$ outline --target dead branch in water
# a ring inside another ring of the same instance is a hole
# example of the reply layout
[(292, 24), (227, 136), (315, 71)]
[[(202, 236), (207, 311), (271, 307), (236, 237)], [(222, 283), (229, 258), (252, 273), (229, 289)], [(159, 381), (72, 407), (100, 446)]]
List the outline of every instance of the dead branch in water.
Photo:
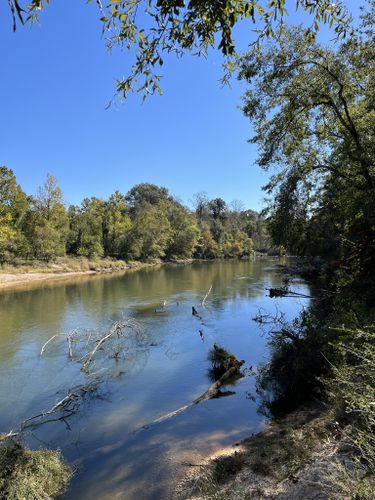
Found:
[(81, 400), (89, 394), (91, 394), (97, 390), (97, 384), (89, 384), (80, 386), (79, 386), (62, 399), (53, 405), (50, 409), (46, 410), (23, 421), (20, 425), (20, 430), (21, 430), (41, 424), (45, 418), (53, 414), (60, 413), (59, 421), (74, 414), (78, 409), (80, 399)]
[(209, 289), (203, 299), (201, 303), (201, 306), (204, 306), (205, 302), (212, 290), (212, 285), (213, 287), (212, 283)]
[(288, 286), (285, 286), (281, 288), (267, 288), (266, 290), (270, 291), (269, 292), (269, 296), (270, 298), (289, 297), (312, 298), (314, 298), (308, 295), (295, 292), (289, 289)]
[(40, 354), (40, 356), (42, 356), (45, 350), (47, 345), (55, 338), (59, 335), (57, 334), (54, 335), (46, 342), (45, 343), (42, 347)]
[(103, 337), (99, 340), (94, 348), (89, 354), (86, 360), (83, 365), (83, 370), (86, 370), (89, 365), (98, 349), (100, 348), (102, 344), (108, 340), (114, 334), (119, 332), (119, 328), (118, 324), (115, 324), (115, 325), (111, 327), (110, 331)]
[[(98, 350), (102, 348), (103, 344), (109, 340), (113, 336), (117, 335), (117, 338), (124, 337), (124, 332), (126, 328), (136, 329), (137, 325), (133, 322), (129, 320), (119, 322), (115, 322), (111, 327), (108, 333), (96, 341), (95, 347), (88, 353), (85, 361), (82, 368), (83, 371), (87, 371), (87, 370), (93, 359)], [(120, 352), (118, 347), (118, 356)]]
[(226, 382), (230, 379), (239, 374), (238, 368), (232, 367), (221, 376), (219, 380), (212, 384), (207, 391), (191, 402), (183, 406), (156, 419), (150, 423), (136, 430), (135, 432), (142, 430), (148, 429), (152, 425), (163, 422), (184, 412), (190, 408), (204, 401), (209, 400), (215, 398), (218, 394), (220, 387)]
[[(228, 360), (227, 364), (225, 365), (227, 368), (225, 372), (211, 385), (207, 391), (191, 402), (154, 420), (150, 424), (146, 425), (135, 431), (144, 430), (155, 424), (163, 422), (184, 412), (190, 408), (202, 402), (218, 397), (220, 394), (220, 388), (228, 381), (237, 377), (242, 377), (243, 375), (239, 369), (243, 365), (244, 361), (240, 361), (235, 358), (235, 356), (229, 353), (220, 347), (219, 349), (227, 354)], [(214, 345), (212, 352), (217, 350), (218, 346)], [(208, 357), (210, 358), (210, 353)]]
[(72, 341), (72, 336), (75, 334), (73, 333), (71, 334), (69, 334), (67, 338), (68, 346), (69, 355), (69, 359), (71, 359), (73, 358)]

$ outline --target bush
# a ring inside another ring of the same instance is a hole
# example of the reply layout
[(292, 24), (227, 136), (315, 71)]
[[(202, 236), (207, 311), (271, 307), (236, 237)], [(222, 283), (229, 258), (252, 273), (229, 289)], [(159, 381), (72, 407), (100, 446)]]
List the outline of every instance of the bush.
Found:
[(0, 497), (9, 500), (23, 500), (27, 499), (40, 500), (48, 498), (55, 498), (62, 494), (66, 489), (72, 474), (71, 468), (64, 463), (59, 452), (50, 450), (40, 450), (34, 451), (26, 449), (18, 443), (11, 440), (0, 443)]
[(342, 356), (342, 364), (332, 367), (333, 377), (326, 382), (328, 392), (336, 413), (336, 418), (343, 424), (350, 424), (352, 428), (351, 432), (353, 443), (371, 471), (375, 473), (375, 339), (375, 329), (368, 327), (364, 329), (350, 330), (342, 328), (343, 333), (347, 335), (347, 341), (338, 343), (335, 347)]

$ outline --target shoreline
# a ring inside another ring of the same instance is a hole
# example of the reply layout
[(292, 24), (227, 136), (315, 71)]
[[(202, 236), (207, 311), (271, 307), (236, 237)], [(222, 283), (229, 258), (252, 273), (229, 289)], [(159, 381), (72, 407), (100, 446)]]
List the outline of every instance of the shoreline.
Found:
[[(0, 269), (0, 293), (9, 291), (26, 290), (47, 284), (55, 284), (79, 278), (87, 278), (95, 276), (119, 274), (134, 270), (165, 265), (182, 265), (191, 264), (195, 262), (213, 262), (223, 260), (221, 259), (183, 259), (177, 260), (154, 262), (135, 262), (127, 263), (123, 261), (102, 262), (95, 263), (88, 261), (84, 261), (85, 269), (71, 269), (70, 264), (74, 268), (74, 260), (65, 262), (59, 265), (57, 264), (51, 267), (41, 264), (40, 266), (30, 270), (26, 267), (11, 267), (9, 271)], [(255, 254), (253, 258), (265, 258), (264, 254)], [(275, 256), (265, 256), (272, 259)], [(227, 260), (238, 260), (236, 259), (224, 259)]]
[(154, 267), (166, 263), (141, 263), (129, 264), (118, 266), (114, 265), (113, 267), (73, 271), (75, 270), (58, 271), (48, 268), (42, 271), (10, 272), (0, 271), (0, 293), (4, 291), (10, 291), (33, 288), (47, 284), (53, 284), (61, 282), (69, 281), (70, 279), (90, 277), (104, 275), (112, 275), (118, 273), (124, 273), (130, 270), (136, 270), (148, 267)]
[(184, 259), (184, 260), (153, 262), (138, 262), (126, 263), (123, 261), (113, 261), (111, 265), (101, 266), (99, 262), (97, 265), (90, 265), (91, 269), (79, 270), (69, 269), (69, 263), (67, 266), (43, 267), (38, 268), (34, 271), (25, 270), (21, 267), (8, 270), (0, 270), (0, 293), (9, 291), (24, 290), (32, 288), (36, 288), (45, 284), (55, 284), (79, 278), (88, 278), (96, 276), (111, 275), (125, 273), (134, 270), (138, 270), (150, 267), (155, 267), (163, 265), (183, 265), (201, 261), (200, 259)]
[[(218, 498), (233, 500), (249, 498), (291, 500), (326, 498), (337, 500), (350, 497), (345, 495), (349, 492), (354, 497), (358, 491), (371, 491), (374, 485), (373, 478), (365, 475), (353, 452), (349, 429), (340, 430), (329, 411), (322, 406), (313, 403), (295, 410), (281, 418), (269, 420), (264, 430), (230, 446), (224, 447), (206, 457), (201, 464), (191, 464), (194, 466), (176, 486), (173, 497), (179, 500), (200, 500)], [(371, 497), (361, 496), (364, 500)]]

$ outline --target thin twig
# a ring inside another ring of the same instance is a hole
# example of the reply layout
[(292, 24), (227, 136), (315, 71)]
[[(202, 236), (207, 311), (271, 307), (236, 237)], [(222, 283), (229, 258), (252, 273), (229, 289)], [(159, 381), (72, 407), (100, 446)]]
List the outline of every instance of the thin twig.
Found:
[(47, 341), (43, 346), (40, 353), (40, 356), (42, 356), (44, 352), (46, 347), (49, 343), (50, 342), (56, 337), (59, 335), (57, 334), (54, 335), (48, 340)]
[(204, 306), (205, 302), (207, 298), (211, 292), (212, 290), (212, 285), (213, 287), (212, 283), (209, 289), (203, 299), (201, 303), (201, 306)]

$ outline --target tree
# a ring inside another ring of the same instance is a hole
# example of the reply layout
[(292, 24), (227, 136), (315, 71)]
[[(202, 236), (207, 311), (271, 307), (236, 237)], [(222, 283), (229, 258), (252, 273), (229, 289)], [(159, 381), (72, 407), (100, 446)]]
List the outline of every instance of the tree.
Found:
[(128, 245), (130, 258), (145, 260), (152, 259), (159, 259), (165, 256), (166, 250), (171, 238), (171, 226), (168, 217), (168, 204), (165, 202), (161, 202), (155, 205), (151, 204), (145, 204), (137, 211), (129, 236), (129, 241)]
[(157, 205), (163, 201), (171, 201), (172, 199), (167, 188), (162, 187), (149, 183), (142, 183), (137, 185), (130, 189), (125, 198), (128, 205), (132, 214), (134, 214), (145, 205)]
[(214, 239), (208, 225), (203, 225), (201, 229), (201, 233), (198, 242), (195, 254), (196, 258), (209, 259), (214, 259), (219, 257), (219, 250), (217, 242)]
[(209, 207), (208, 209), (209, 200), (206, 192), (198, 192), (200, 193), (196, 193), (193, 197), (193, 208), (194, 206), (196, 216), (199, 222), (200, 223), (207, 222), (209, 219)]
[(171, 228), (171, 235), (170, 242), (166, 250), (166, 258), (191, 258), (194, 252), (200, 231), (199, 230), (195, 216), (191, 214), (181, 205), (177, 203), (172, 203), (169, 212), (169, 220)]
[(24, 229), (27, 217), (27, 212), (29, 208), (29, 201), (26, 195), (18, 184), (13, 171), (4, 166), (0, 167), (0, 261), (3, 262), (9, 258), (27, 253), (28, 246), (24, 232)]
[(103, 241), (103, 231), (105, 212), (104, 202), (94, 197), (84, 199), (80, 207), (71, 207), (69, 211), (70, 215), (70, 247), (77, 255), (84, 256), (90, 259), (96, 259), (103, 256), (104, 252)]
[(375, 152), (374, 143), (375, 104), (374, 97), (375, 69), (375, 52), (370, 17), (366, 17), (366, 33), (353, 36), (334, 50), (321, 46), (313, 41), (308, 43), (300, 27), (290, 30), (281, 30), (278, 47), (273, 43), (257, 48), (240, 60), (240, 77), (246, 80), (251, 86), (244, 96), (244, 113), (253, 121), (255, 133), (251, 141), (258, 144), (260, 151), (258, 163), (265, 169), (272, 167), (278, 169), (266, 188), (273, 197), (269, 205), (270, 229), (276, 243), (285, 245), (302, 254), (329, 255), (340, 262), (340, 269), (345, 269), (345, 282), (367, 283), (369, 276), (368, 269), (374, 269), (375, 219)]
[[(208, 2), (204, 0), (160, 0), (156, 1), (136, 0), (109, 0), (106, 6), (99, 0), (94, 0), (99, 8), (104, 31), (111, 34), (108, 42), (110, 47), (118, 45), (134, 52), (135, 60), (129, 76), (117, 82), (117, 92), (124, 97), (130, 90), (141, 91), (145, 95), (160, 92), (158, 68), (163, 65), (165, 54), (174, 53), (179, 56), (187, 52), (198, 54), (206, 54), (209, 48), (216, 46), (223, 55), (229, 69), (236, 51), (233, 33), (234, 27), (242, 20), (250, 20), (257, 29), (259, 37), (274, 35), (276, 24), (281, 23), (286, 13), (286, 0), (231, 0), (227, 1), (215, 0)], [(311, 21), (310, 37), (315, 35), (321, 21), (333, 27), (338, 36), (344, 35), (349, 30), (350, 18), (341, 1), (332, 2), (328, 0), (295, 0), (295, 6), (302, 11), (309, 12)], [(35, 20), (49, 0), (8, 0), (12, 14), (14, 30), (18, 20), (22, 23)]]
[(35, 257), (48, 261), (58, 256), (65, 256), (69, 229), (69, 219), (62, 200), (62, 192), (57, 183), (56, 179), (52, 175), (47, 174), (46, 182), (38, 189), (37, 196), (33, 199), (31, 237)]
[(103, 241), (105, 254), (112, 257), (121, 258), (127, 254), (127, 239), (132, 223), (128, 213), (128, 208), (125, 201), (125, 196), (118, 191), (117, 191), (109, 197), (109, 200), (105, 204), (105, 213), (103, 227)]

